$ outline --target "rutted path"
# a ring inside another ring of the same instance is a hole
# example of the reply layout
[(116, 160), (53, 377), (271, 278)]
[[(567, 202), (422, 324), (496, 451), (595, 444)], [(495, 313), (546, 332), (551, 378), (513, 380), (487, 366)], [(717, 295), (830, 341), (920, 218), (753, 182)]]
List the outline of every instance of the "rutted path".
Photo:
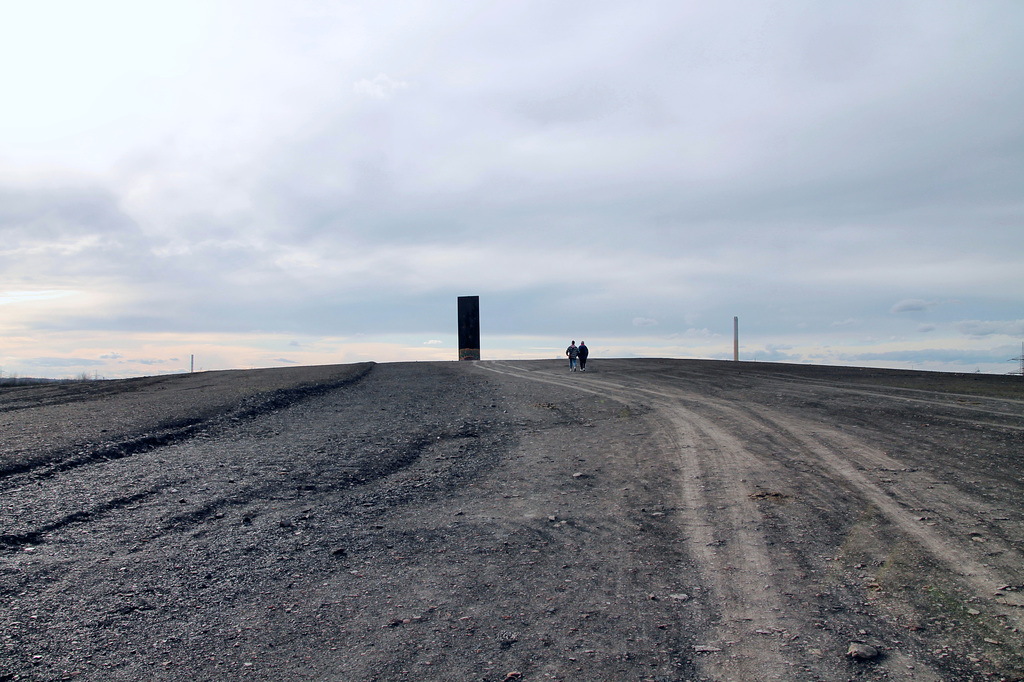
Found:
[[(388, 364), (212, 373), (0, 393), (0, 680), (167, 680), (633, 680), (664, 682), (727, 680), (1011, 680), (1024, 678), (1020, 626), (1024, 605), (1024, 391), (1010, 379), (705, 361), (591, 359), (589, 372), (569, 374), (559, 361)], [(874, 646), (880, 655), (862, 662), (844, 655), (852, 641)]]
[[(966, 400), (932, 392), (866, 388), (781, 377), (771, 386), (735, 393), (721, 390), (722, 377), (698, 372), (636, 372), (637, 367), (608, 362), (599, 373), (536, 372), (515, 363), (483, 363), (486, 369), (632, 404), (642, 400), (654, 410), (647, 420), (666, 455), (666, 466), (676, 459), (683, 473), (674, 483), (683, 511), (679, 530), (713, 592), (719, 618), (700, 659), (704, 672), (714, 679), (801, 679), (816, 668), (813, 653), (842, 646), (808, 615), (828, 609), (855, 614), (871, 604), (873, 619), (852, 618), (865, 624), (845, 636), (873, 643), (890, 652), (879, 666), (890, 676), (948, 680), (948, 643), (932, 665), (923, 645), (896, 647), (894, 635), (883, 635), (877, 624), (896, 613), (910, 623), (911, 631), (924, 631), (934, 605), (903, 601), (895, 592), (913, 589), (958, 595), (964, 601), (955, 614), (973, 616), (980, 621), (974, 644), (1013, 669), (1020, 662), (1024, 574), (1019, 503), (1004, 495), (997, 502), (968, 495), (930, 474), (927, 467), (895, 458), (855, 434), (861, 427), (801, 416), (778, 397), (783, 391), (806, 399), (809, 384), (820, 394), (892, 406), (910, 406), (924, 415), (935, 413), (949, 425), (983, 423), (1014, 434), (1024, 425), (1024, 406), (1018, 401)], [(1016, 533), (978, 532), (978, 518), (1002, 518), (1011, 504), (1015, 509)], [(887, 591), (872, 575), (863, 593), (855, 575), (857, 568), (900, 575), (900, 590)], [(864, 517), (883, 517), (887, 534), (864, 538)], [(926, 568), (915, 577), (912, 566), (892, 569), (905, 555), (917, 557)], [(851, 572), (845, 553), (876, 557), (874, 568), (856, 560)], [(955, 468), (949, 452), (934, 452), (937, 462)], [(1020, 490), (1022, 463), (1017, 461), (1017, 480), (1006, 489)], [(810, 552), (792, 540), (812, 536)], [(973, 664), (983, 657), (971, 651), (964, 657)], [(868, 541), (876, 546), (850, 551)], [(834, 587), (825, 599), (822, 585)]]

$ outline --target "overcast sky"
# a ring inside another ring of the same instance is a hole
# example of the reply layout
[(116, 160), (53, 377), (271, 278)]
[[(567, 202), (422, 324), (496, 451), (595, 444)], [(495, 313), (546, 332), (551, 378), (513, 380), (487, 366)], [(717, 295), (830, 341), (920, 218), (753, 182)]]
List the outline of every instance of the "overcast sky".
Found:
[(594, 358), (642, 356), (732, 358), (733, 316), (740, 319), (741, 359), (1002, 373), (1015, 369), (1024, 333), (1024, 2), (1012, 1), (714, 2), (475, 2), (47, 1), (0, 0), (0, 368), (4, 376), (135, 376), (202, 369), (456, 358), (456, 298), (480, 295), (483, 359), (560, 357), (571, 339), (588, 341)]

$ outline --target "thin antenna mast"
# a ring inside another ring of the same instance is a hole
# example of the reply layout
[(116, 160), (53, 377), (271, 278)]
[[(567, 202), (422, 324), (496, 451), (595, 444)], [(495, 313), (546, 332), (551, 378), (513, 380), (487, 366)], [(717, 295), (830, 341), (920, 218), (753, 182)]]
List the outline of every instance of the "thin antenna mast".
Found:
[(739, 361), (739, 347), (738, 316), (734, 316), (734, 361)]

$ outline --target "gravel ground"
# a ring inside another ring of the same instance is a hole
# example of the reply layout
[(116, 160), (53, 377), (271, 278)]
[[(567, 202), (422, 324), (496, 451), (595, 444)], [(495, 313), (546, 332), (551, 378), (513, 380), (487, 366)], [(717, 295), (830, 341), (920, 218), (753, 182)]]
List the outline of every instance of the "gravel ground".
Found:
[(1024, 385), (1020, 378), (710, 361), (594, 359), (583, 374), (554, 361), (371, 364), (204, 373), (143, 379), (0, 388), (0, 680), (711, 680), (1022, 680), (1024, 671)]

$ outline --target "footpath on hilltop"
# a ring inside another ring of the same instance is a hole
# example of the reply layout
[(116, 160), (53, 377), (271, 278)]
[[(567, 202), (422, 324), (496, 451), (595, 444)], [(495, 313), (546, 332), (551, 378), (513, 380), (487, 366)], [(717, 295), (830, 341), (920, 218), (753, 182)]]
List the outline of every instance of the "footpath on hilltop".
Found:
[(0, 388), (0, 680), (121, 680), (343, 679), (356, 680), (1024, 680), (1024, 383), (1021, 378), (707, 361), (592, 359), (583, 375), (556, 361), (371, 364), (242, 371)]

